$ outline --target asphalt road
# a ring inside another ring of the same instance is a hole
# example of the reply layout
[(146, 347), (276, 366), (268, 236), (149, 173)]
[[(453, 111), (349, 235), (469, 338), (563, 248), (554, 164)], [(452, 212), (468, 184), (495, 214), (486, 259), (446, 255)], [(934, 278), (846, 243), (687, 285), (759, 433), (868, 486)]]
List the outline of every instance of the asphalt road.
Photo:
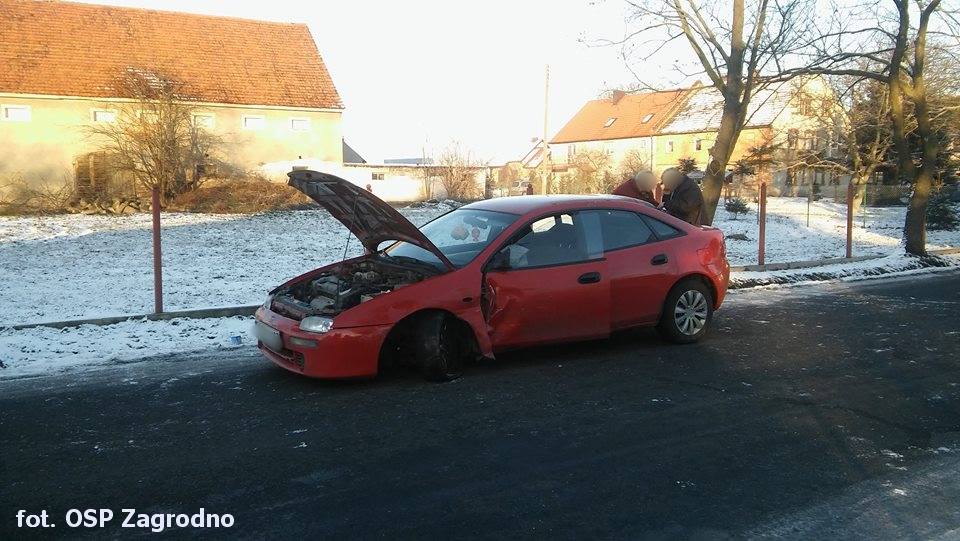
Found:
[[(430, 384), (412, 376), (367, 382), (315, 382), (295, 377), (262, 361), (253, 349), (163, 358), (89, 373), (0, 383), (0, 539), (34, 536), (150, 536), (147, 530), (118, 528), (122, 507), (145, 513), (229, 513), (236, 519), (232, 530), (168, 529), (169, 536), (224, 536), (259, 539), (306, 535), (316, 538), (695, 538), (755, 537), (950, 538), (960, 529), (960, 274), (898, 280), (735, 293), (717, 317), (713, 334), (698, 346), (670, 346), (649, 332), (629, 332), (604, 341), (523, 351), (469, 370), (465, 378), (448, 384)], [(118, 515), (106, 529), (68, 529), (64, 515), (71, 508), (112, 508)], [(16, 510), (47, 510), (56, 529), (16, 530)]]

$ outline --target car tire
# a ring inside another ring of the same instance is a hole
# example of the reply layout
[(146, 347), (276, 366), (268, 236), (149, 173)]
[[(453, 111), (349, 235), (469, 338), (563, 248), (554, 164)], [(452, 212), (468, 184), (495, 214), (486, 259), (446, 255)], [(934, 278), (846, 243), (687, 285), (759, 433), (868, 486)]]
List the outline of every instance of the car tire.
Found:
[(688, 279), (680, 282), (669, 293), (665, 302), (658, 329), (663, 337), (673, 342), (682, 344), (697, 342), (706, 334), (711, 324), (713, 313), (713, 295), (709, 288), (701, 281), (697, 279)]
[(446, 314), (437, 314), (429, 316), (420, 328), (420, 338), (418, 342), (417, 360), (425, 378), (429, 381), (438, 382), (452, 381), (462, 376), (462, 372), (469, 350), (461, 329), (456, 319)]

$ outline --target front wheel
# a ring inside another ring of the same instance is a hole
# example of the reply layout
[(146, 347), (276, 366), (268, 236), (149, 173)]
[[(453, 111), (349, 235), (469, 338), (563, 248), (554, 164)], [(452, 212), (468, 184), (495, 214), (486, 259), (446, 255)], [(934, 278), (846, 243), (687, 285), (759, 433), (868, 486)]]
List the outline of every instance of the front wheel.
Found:
[(681, 282), (672, 289), (666, 300), (658, 329), (665, 338), (676, 343), (692, 343), (698, 341), (706, 334), (713, 315), (713, 302), (712, 295), (708, 287), (698, 280), (690, 279)]
[(450, 381), (461, 377), (464, 363), (469, 353), (469, 349), (456, 320), (451, 316), (438, 314), (427, 319), (421, 327), (418, 342), (417, 360), (426, 380), (438, 382)]

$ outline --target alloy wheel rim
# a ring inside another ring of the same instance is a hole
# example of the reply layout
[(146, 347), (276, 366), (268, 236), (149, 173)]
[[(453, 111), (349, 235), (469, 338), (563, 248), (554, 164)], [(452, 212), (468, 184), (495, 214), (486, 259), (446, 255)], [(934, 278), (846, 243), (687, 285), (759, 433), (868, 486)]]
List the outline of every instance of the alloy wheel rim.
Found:
[(684, 335), (691, 336), (698, 334), (706, 325), (708, 312), (708, 306), (706, 298), (702, 292), (695, 290), (689, 290), (681, 295), (676, 304), (674, 317), (677, 329)]

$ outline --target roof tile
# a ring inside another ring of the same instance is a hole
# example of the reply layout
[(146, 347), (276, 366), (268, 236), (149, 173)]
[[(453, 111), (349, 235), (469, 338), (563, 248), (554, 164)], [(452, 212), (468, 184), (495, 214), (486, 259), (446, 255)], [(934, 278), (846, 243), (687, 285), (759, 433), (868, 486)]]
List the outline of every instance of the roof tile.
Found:
[(129, 68), (162, 74), (183, 84), (185, 92), (196, 100), (215, 103), (323, 108), (342, 108), (342, 102), (307, 26), (302, 24), (279, 23), (181, 13), (44, 0), (0, 0), (0, 92), (110, 98), (116, 97), (115, 84)]

